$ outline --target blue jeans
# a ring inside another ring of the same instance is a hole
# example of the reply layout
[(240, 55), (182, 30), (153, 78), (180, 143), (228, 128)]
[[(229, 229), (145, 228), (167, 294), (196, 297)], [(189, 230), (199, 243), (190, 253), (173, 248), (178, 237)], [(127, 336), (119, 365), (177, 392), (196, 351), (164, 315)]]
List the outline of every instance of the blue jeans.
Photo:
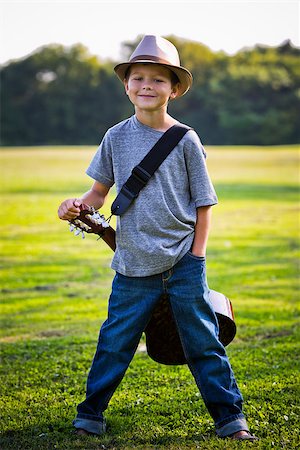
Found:
[(180, 337), (189, 368), (195, 380), (207, 408), (214, 421), (217, 434), (223, 437), (241, 430), (249, 430), (242, 409), (242, 397), (237, 386), (232, 370), (223, 346), (218, 339), (218, 325), (216, 317), (209, 300), (206, 276), (205, 260), (188, 252), (174, 267), (160, 274), (146, 277), (127, 277), (117, 273), (113, 281), (111, 295), (109, 300), (108, 317), (101, 327), (97, 348), (87, 381), (86, 399), (78, 405), (76, 418), (73, 423), (76, 428), (81, 428), (100, 435), (105, 429), (103, 414), (112, 396), (123, 377), (134, 355), (143, 332), (151, 316), (152, 311), (161, 294), (168, 293)]

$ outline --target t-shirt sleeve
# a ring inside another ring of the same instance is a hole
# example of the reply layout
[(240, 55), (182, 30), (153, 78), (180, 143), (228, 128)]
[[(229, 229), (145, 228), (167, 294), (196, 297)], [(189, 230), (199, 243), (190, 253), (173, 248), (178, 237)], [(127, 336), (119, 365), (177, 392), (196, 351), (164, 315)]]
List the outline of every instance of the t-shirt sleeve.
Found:
[(98, 148), (96, 153), (93, 158), (89, 166), (86, 171), (87, 175), (88, 175), (95, 180), (109, 187), (109, 188), (113, 186), (114, 182), (114, 175), (112, 159), (112, 149), (111, 140), (108, 131), (104, 137)]
[(218, 203), (217, 196), (209, 175), (206, 164), (206, 153), (198, 136), (193, 130), (187, 134), (187, 140), (185, 146), (185, 155), (190, 187), (191, 197), (195, 203), (195, 207), (208, 206), (214, 205)]

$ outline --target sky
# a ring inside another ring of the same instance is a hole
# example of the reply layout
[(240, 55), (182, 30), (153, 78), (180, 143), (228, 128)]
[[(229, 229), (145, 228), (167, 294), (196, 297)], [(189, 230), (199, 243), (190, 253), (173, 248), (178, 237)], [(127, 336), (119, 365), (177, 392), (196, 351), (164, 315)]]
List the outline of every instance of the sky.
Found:
[(166, 36), (171, 34), (205, 44), (214, 51), (222, 50), (229, 54), (233, 54), (243, 48), (261, 44), (271, 46), (277, 46), (287, 39), (291, 40), (294, 45), (300, 46), (300, 2), (293, 0), (278, 1), (270, 0), (213, 0), (209, 1), (195, 0), (135, 0), (131, 1), (77, 0), (53, 0), (49, 1), (43, 0), (30, 1), (22, 0), (0, 0), (0, 64), (26, 56), (42, 46), (54, 43), (69, 46), (80, 42), (86, 46), (90, 52), (103, 59), (110, 58), (118, 62), (121, 57), (121, 42), (135, 40), (138, 35), (151, 34)]

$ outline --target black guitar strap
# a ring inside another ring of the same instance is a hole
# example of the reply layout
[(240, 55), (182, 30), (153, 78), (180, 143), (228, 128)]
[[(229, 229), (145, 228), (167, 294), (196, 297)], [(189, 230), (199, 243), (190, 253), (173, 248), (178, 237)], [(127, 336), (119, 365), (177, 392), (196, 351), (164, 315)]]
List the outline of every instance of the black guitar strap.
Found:
[(193, 128), (182, 125), (174, 125), (166, 131), (148, 153), (138, 165), (134, 167), (130, 176), (122, 187), (111, 207), (111, 213), (118, 216), (122, 215), (128, 208), (133, 201), (138, 195), (140, 191), (144, 188), (150, 179), (161, 164), (176, 146), (187, 132)]

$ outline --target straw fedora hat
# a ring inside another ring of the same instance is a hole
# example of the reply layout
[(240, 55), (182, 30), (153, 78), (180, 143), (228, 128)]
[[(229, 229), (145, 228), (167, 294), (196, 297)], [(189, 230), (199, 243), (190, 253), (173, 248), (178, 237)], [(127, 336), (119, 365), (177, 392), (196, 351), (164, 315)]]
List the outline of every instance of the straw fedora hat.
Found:
[(192, 74), (185, 68), (181, 66), (178, 52), (175, 46), (169, 41), (161, 37), (152, 35), (145, 35), (132, 54), (128, 62), (117, 64), (114, 69), (119, 79), (123, 82), (125, 78), (127, 70), (132, 64), (143, 63), (149, 63), (160, 64), (168, 68), (176, 74), (180, 82), (179, 92), (176, 98), (177, 98), (185, 94), (192, 85)]

